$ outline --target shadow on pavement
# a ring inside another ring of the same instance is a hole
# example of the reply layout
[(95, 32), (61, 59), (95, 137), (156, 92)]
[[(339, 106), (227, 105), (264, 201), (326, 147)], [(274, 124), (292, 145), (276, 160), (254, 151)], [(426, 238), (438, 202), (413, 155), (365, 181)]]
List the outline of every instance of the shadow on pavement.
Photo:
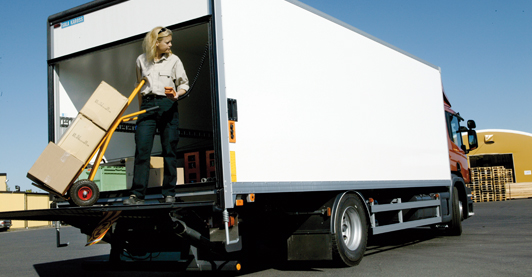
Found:
[[(415, 228), (378, 235), (368, 237), (367, 248), (364, 257), (367, 257), (373, 255), (396, 249), (413, 245), (419, 243), (437, 238), (444, 234), (444, 232), (439, 230), (435, 230), (428, 228)], [(273, 269), (286, 272), (296, 271), (317, 272), (323, 272), (319, 269), (334, 268), (338, 268), (343, 266), (331, 261), (283, 261), (270, 256), (259, 262), (249, 265), (253, 268), (246, 273), (253, 273)]]
[(440, 236), (444, 234), (444, 231), (439, 230), (435, 230), (428, 228), (416, 228), (414, 229), (410, 229), (387, 233), (370, 237), (367, 246), (365, 257), (388, 251), (395, 249), (412, 245), (426, 241), (431, 240)]
[[(86, 258), (76, 259), (33, 265), (39, 276), (71, 276), (75, 277), (94, 276), (111, 276), (115, 277), (124, 276), (132, 277), (137, 276), (220, 276), (220, 272), (215, 273), (211, 272), (190, 271), (186, 271), (186, 265), (176, 262), (128, 262), (112, 263), (108, 262), (109, 255), (102, 255)], [(337, 268), (340, 266), (330, 261), (284, 261), (280, 252), (262, 248), (257, 250), (262, 254), (259, 260), (244, 262), (242, 264), (244, 270), (240, 273), (244, 274), (255, 273), (272, 269), (288, 272), (295, 271), (320, 272), (326, 268)], [(444, 233), (443, 232), (426, 228), (417, 228), (373, 236), (369, 236), (365, 257), (412, 245), (437, 238)], [(223, 275), (234, 275), (236, 272), (223, 272)]]
[(185, 271), (187, 266), (177, 262), (149, 262), (145, 261), (112, 263), (108, 262), (109, 255), (103, 255), (86, 258), (76, 259), (34, 265), (34, 268), (39, 276), (43, 277), (48, 276), (82, 277), (89, 276), (95, 276), (102, 277), (111, 276), (115, 277), (126, 276), (130, 277), (139, 276), (215, 276), (234, 275), (234, 273), (222, 272), (222, 275), (218, 272)]

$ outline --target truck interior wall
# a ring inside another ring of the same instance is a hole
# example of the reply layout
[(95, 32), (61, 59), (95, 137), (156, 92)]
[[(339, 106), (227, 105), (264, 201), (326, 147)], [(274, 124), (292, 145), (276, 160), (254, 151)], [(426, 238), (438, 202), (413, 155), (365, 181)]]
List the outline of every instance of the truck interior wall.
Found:
[(227, 96), (238, 100), (237, 144), (230, 144), (230, 150), (236, 153), (237, 181), (243, 183), (266, 182), (323, 182), (338, 181), (443, 180), (449, 184), (450, 175), (440, 73), (438, 68), (425, 63), (292, 3), (280, 0), (264, 1), (235, 0), (221, 2), (222, 20), (224, 50), (225, 92)]
[[(56, 142), (68, 128), (60, 127), (60, 117), (66, 117), (75, 118), (78, 112), (87, 101), (101, 81), (105, 81), (127, 97), (131, 94), (136, 85), (135, 62), (138, 55), (142, 54), (142, 41), (138, 40), (122, 45), (62, 61), (55, 65), (56, 75), (56, 114), (55, 118), (56, 126)], [(211, 84), (209, 59), (207, 57), (189, 97), (179, 101), (180, 128), (202, 131), (212, 132)], [(198, 71), (203, 54), (208, 41), (208, 22), (193, 26), (173, 30), (173, 52), (181, 58), (190, 81), (192, 82)], [(135, 143), (133, 133), (116, 132), (105, 155), (106, 161), (112, 161), (134, 156)], [(179, 144), (179, 151), (184, 152), (212, 148), (213, 143), (212, 139), (204, 139), (181, 137)], [(127, 109), (125, 115), (140, 110), (136, 98)], [(157, 135), (153, 151), (154, 155), (160, 154), (161, 150), (159, 139)]]

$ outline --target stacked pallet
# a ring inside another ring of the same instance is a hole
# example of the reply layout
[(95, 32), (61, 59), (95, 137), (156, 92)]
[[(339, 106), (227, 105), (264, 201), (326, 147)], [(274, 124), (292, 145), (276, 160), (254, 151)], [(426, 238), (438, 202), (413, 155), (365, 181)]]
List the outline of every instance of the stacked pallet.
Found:
[(471, 169), (471, 177), (472, 183), (470, 187), (472, 191), (473, 201), (476, 202), (505, 201), (507, 197), (506, 192), (506, 184), (513, 181), (513, 177), (512, 170), (508, 170), (501, 166), (495, 167), (479, 167)]
[(510, 182), (506, 184), (506, 191), (507, 199), (512, 199), (531, 198), (532, 196), (532, 184), (531, 182), (521, 183), (512, 183)]

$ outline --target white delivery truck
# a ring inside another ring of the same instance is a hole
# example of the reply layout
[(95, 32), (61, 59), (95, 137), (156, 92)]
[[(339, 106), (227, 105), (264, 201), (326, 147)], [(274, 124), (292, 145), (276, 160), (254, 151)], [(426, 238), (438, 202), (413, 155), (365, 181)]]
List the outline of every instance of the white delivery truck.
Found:
[[(179, 101), (181, 139), (178, 148), (186, 182), (176, 188), (177, 203), (158, 203), (157, 187), (145, 205), (121, 206), (127, 190), (102, 193), (97, 203), (89, 207), (61, 207), (57, 209), (4, 214), (0, 217), (63, 220), (89, 235), (113, 214), (112, 226), (102, 239), (111, 243), (111, 260), (160, 252), (177, 253), (174, 259), (202, 269), (240, 268), (239, 262), (261, 242), (283, 251), (282, 256), (290, 260), (331, 260), (350, 266), (358, 264), (363, 257), (368, 236), (420, 226), (446, 227), (450, 234), (461, 235), (461, 220), (473, 215), (471, 197), (462, 177), (451, 171), (449, 157), (449, 137), (444, 108), (440, 68), (295, 0), (112, 0), (93, 2), (50, 16), (48, 21), (48, 69), (49, 141), (57, 141), (102, 79), (126, 96), (135, 86), (135, 59), (142, 51), (141, 42), (146, 32), (158, 25), (173, 30), (173, 52), (180, 57), (194, 86), (187, 98)], [(107, 163), (117, 163), (134, 156), (134, 124), (123, 123), (114, 136), (104, 157)], [(470, 132), (472, 149), (476, 134), (463, 126), (458, 132)], [(153, 156), (160, 154), (160, 145), (154, 145)], [(137, 112), (138, 105), (132, 104), (127, 112)]]

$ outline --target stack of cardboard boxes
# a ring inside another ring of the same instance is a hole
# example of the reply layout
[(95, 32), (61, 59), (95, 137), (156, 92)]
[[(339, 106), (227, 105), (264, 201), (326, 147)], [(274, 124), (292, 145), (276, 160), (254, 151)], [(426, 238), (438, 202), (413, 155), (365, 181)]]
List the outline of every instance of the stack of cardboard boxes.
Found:
[(83, 108), (80, 111), (77, 117), (57, 144), (50, 142), (43, 152), (29, 171), (27, 177), (33, 181), (41, 188), (47, 191), (56, 193), (61, 195), (65, 195), (70, 184), (81, 172), (82, 167), (88, 163), (96, 149), (101, 143), (107, 132), (119, 115), (121, 115), (127, 103), (128, 99), (115, 89), (106, 83), (102, 81)]

